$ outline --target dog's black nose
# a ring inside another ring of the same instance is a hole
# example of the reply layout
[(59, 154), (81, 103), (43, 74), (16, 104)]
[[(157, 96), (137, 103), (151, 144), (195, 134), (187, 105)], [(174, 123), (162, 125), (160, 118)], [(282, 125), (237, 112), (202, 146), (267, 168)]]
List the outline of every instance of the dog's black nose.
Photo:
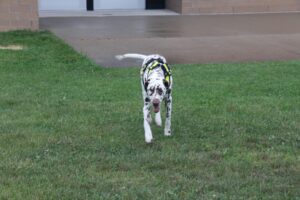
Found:
[(153, 106), (159, 106), (159, 102), (160, 103), (158, 99), (154, 99), (152, 103), (153, 103)]

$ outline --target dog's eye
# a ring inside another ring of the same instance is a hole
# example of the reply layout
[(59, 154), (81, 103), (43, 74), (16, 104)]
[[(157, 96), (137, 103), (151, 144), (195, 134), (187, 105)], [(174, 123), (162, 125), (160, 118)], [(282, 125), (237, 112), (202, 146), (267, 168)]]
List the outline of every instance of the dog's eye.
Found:
[(163, 91), (161, 88), (157, 88), (157, 91), (159, 95), (162, 95)]
[(149, 91), (150, 91), (150, 95), (152, 95), (154, 92), (154, 88), (150, 88)]

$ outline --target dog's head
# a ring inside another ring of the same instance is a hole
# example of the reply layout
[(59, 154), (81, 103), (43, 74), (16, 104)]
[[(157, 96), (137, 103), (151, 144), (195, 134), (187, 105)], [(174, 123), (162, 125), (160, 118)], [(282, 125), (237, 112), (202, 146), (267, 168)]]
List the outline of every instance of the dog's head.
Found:
[(146, 91), (150, 101), (153, 107), (155, 113), (157, 113), (160, 111), (160, 107), (162, 100), (163, 102), (164, 97), (166, 94), (167, 90), (164, 84), (163, 80), (159, 79), (157, 79), (151, 80), (151, 79), (147, 81)]

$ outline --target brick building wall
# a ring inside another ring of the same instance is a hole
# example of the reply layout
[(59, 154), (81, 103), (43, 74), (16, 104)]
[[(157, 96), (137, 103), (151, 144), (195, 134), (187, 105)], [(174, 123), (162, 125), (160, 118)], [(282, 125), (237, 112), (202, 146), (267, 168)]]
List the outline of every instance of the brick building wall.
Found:
[(273, 12), (296, 11), (300, 11), (300, 0), (166, 0), (167, 8), (178, 12), (184, 14), (195, 14), (218, 13), (236, 13), (257, 12)]
[(172, 10), (179, 13), (182, 13), (182, 0), (165, 0), (166, 6), (167, 9)]
[(39, 26), (38, 17), (38, 7), (37, 0), (0, 0), (0, 31), (7, 31), (11, 30), (24, 29), (37, 30)]

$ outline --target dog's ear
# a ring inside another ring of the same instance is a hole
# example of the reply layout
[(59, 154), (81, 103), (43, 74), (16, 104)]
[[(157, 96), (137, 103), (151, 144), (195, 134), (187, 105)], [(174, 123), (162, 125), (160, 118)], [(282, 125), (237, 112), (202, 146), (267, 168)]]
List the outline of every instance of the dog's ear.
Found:
[(149, 84), (149, 80), (146, 80), (144, 83), (144, 87), (146, 91), (147, 89)]
[(169, 80), (168, 82), (165, 78), (163, 81), (165, 87), (168, 88), (169, 88), (170, 84), (169, 85)]

